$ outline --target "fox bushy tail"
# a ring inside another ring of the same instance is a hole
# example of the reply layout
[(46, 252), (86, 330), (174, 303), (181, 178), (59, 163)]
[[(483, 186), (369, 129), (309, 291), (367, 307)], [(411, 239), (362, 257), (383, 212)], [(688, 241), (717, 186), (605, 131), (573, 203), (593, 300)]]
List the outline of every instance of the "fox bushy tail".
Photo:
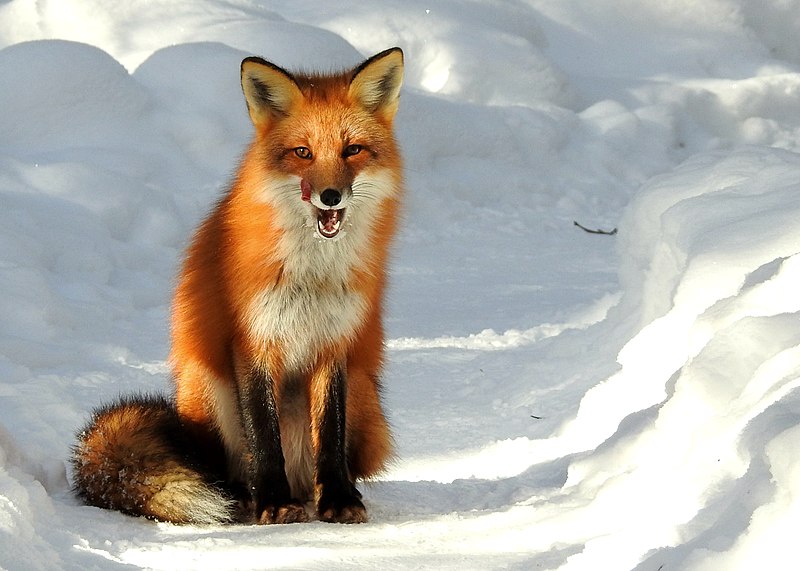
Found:
[(221, 486), (195, 447), (172, 402), (161, 396), (137, 396), (120, 400), (95, 411), (91, 421), (79, 435), (72, 457), (75, 491), (87, 504), (121, 511), (128, 514), (177, 523), (216, 524), (235, 520), (237, 503), (229, 492)]

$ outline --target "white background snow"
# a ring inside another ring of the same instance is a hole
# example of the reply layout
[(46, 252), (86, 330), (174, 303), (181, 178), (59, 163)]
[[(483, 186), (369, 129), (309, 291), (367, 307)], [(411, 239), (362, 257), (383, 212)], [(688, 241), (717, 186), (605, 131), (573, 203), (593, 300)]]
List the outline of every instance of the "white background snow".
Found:
[[(710, 570), (797, 569), (800, 520), (800, 87), (800, 0), (593, 0), (272, 2), (257, 0), (7, 0), (0, 5), (0, 567), (9, 571), (65, 569), (413, 569)], [(257, 54), (288, 68), (338, 69), (395, 44), (406, 50), (407, 74), (397, 128), (406, 160), (408, 193), (389, 294), (386, 402), (396, 434), (398, 461), (382, 478), (364, 489), (372, 521), (355, 527), (316, 523), (289, 526), (179, 527), (82, 506), (71, 495), (66, 460), (75, 435), (93, 407), (122, 393), (168, 390), (168, 311), (177, 265), (194, 227), (221, 193), (251, 132), (237, 78), (241, 57)], [(612, 236), (585, 233), (574, 222), (619, 233)]]

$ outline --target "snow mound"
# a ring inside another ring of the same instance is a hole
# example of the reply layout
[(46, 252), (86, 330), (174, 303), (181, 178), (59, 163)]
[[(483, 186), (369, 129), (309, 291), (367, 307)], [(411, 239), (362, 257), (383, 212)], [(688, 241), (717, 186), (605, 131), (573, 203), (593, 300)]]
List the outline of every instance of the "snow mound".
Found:
[[(800, 488), (785, 481), (785, 469), (769, 450), (781, 447), (800, 418), (800, 330), (798, 326), (800, 304), (800, 156), (775, 150), (749, 149), (732, 153), (697, 156), (674, 171), (649, 183), (637, 195), (622, 220), (620, 251), (624, 297), (603, 326), (639, 330), (618, 354), (619, 372), (586, 392), (575, 420), (565, 426), (561, 437), (574, 448), (597, 450), (570, 465), (565, 491), (593, 499), (587, 510), (603, 528), (565, 568), (578, 569), (599, 557), (613, 568), (632, 568), (650, 550), (691, 543), (687, 538), (728, 547), (744, 531), (744, 538), (722, 554), (707, 557), (695, 568), (731, 568), (730, 561), (757, 561), (769, 551), (746, 537), (786, 536), (797, 513), (797, 505), (782, 505), (773, 523), (753, 517), (759, 498), (800, 493)], [(663, 554), (654, 554), (653, 561), (663, 562)]]

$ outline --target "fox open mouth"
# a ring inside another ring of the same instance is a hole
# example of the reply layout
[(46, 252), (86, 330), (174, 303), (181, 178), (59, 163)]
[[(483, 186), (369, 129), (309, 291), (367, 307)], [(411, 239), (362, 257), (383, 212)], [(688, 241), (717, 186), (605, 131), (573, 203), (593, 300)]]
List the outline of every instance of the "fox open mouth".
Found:
[(331, 209), (327, 210), (317, 209), (317, 228), (320, 235), (324, 238), (329, 239), (333, 238), (339, 234), (345, 215), (345, 208), (339, 209)]

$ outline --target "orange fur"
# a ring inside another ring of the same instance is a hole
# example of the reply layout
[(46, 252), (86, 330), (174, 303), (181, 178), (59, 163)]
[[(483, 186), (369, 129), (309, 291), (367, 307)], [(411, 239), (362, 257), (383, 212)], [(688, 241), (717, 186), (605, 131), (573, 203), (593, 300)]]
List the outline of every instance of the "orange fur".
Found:
[[(353, 475), (367, 478), (382, 469), (391, 451), (390, 434), (380, 406), (378, 381), (383, 355), (381, 312), (389, 245), (395, 229), (399, 200), (401, 163), (391, 129), (391, 118), (379, 117), (362, 107), (349, 93), (350, 74), (335, 76), (293, 77), (302, 95), (286, 116), (255, 119), (255, 137), (243, 160), (230, 191), (202, 226), (194, 241), (181, 274), (174, 307), (172, 360), (178, 391), (177, 401), (179, 413), (216, 431), (220, 422), (207, 399), (213, 382), (234, 387), (240, 382), (235, 363), (261, 364), (276, 378), (276, 394), (281, 395), (287, 372), (287, 339), (253, 335), (248, 321), (253, 303), (264, 291), (274, 287), (291, 287), (293, 280), (308, 280), (308, 275), (290, 275), (285, 258), (294, 255), (325, 255), (325, 252), (280, 252), (281, 239), (288, 230), (281, 225), (283, 214), (263, 189), (287, 176), (309, 181), (313, 189), (347, 187), (367, 168), (389, 173), (395, 190), (382, 199), (373, 220), (353, 222), (373, 225), (366, 242), (353, 259), (344, 261), (348, 266), (344, 284), (317, 276), (318, 283), (296, 286), (317, 290), (343, 288), (363, 298), (368, 309), (361, 323), (348, 335), (314, 348), (316, 355), (301, 372), (303, 392), (307, 398), (313, 450), (318, 450), (316, 422), (320, 417), (327, 379), (334, 364), (344, 361), (348, 374), (347, 412)], [(370, 149), (348, 159), (342, 158), (342, 148), (354, 142)], [(286, 152), (300, 146), (312, 149), (316, 159), (307, 161)], [(313, 488), (309, 481), (300, 494)], [(301, 200), (298, 183), (295, 200)], [(286, 417), (297, 423), (296, 416)]]
[[(392, 129), (402, 75), (402, 53), (396, 48), (375, 56), (354, 70), (334, 75), (294, 75), (255, 57), (242, 63), (242, 83), (255, 134), (230, 188), (196, 232), (181, 270), (173, 303), (171, 365), (174, 373), (176, 414), (195, 440), (221, 443), (227, 459), (227, 480), (253, 486), (253, 465), (264, 451), (253, 448), (253, 433), (265, 428), (251, 425), (250, 417), (268, 419), (268, 410), (249, 410), (248, 396), (255, 386), (254, 399), (266, 398), (254, 383), (265, 383), (264, 391), (273, 392), (291, 498), (318, 501), (321, 519), (346, 522), (365, 521), (366, 515), (353, 482), (379, 473), (392, 453), (391, 437), (380, 400), (380, 375), (383, 359), (382, 309), (390, 245), (396, 228), (402, 190), (401, 160)], [(260, 522), (304, 520), (294, 501), (264, 502), (264, 512), (253, 515)], [(350, 489), (320, 473), (339, 453), (345, 454)], [(337, 414), (345, 417), (343, 452), (329, 443)], [(87, 436), (75, 463), (95, 454)], [(183, 515), (143, 514), (183, 522)], [(344, 390), (344, 407), (336, 408), (336, 395)], [(331, 207), (330, 188), (341, 202)], [(118, 415), (130, 412), (123, 404)]]

